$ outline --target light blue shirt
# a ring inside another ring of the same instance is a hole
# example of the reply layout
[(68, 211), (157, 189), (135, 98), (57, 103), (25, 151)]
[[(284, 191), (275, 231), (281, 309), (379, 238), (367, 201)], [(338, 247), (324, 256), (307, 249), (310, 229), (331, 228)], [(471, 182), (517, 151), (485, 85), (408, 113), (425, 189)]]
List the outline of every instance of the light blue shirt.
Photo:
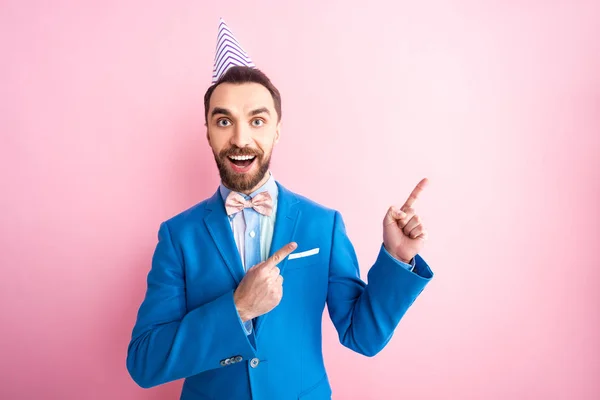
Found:
[[(270, 251), (273, 235), (276, 217), (278, 189), (272, 173), (269, 172), (270, 176), (266, 183), (249, 195), (238, 193), (248, 201), (260, 192), (268, 191), (273, 200), (273, 213), (269, 216), (265, 216), (250, 208), (246, 208), (239, 212), (229, 216), (230, 224), (233, 234), (241, 259), (245, 271), (257, 264), (266, 260)], [(411, 261), (411, 264), (407, 264), (396, 259), (389, 254), (384, 248), (385, 253), (403, 267), (413, 272), (415, 264), (414, 257)], [(232, 190), (226, 187), (221, 182), (220, 187), (220, 193), (224, 201)], [(247, 334), (252, 333), (252, 321), (247, 321), (244, 325)]]
[[(278, 189), (272, 174), (269, 172), (270, 176), (266, 183), (249, 195), (238, 193), (247, 200), (249, 200), (261, 192), (268, 191), (273, 200), (273, 210), (270, 216), (265, 216), (250, 208), (245, 208), (240, 212), (233, 214), (229, 216), (230, 224), (239, 254), (245, 271), (257, 264), (266, 260), (269, 253), (272, 241), (276, 217)], [(220, 188), (220, 192), (224, 202), (231, 191), (221, 183)], [(252, 330), (252, 321), (246, 321), (244, 325), (247, 334), (250, 334)]]

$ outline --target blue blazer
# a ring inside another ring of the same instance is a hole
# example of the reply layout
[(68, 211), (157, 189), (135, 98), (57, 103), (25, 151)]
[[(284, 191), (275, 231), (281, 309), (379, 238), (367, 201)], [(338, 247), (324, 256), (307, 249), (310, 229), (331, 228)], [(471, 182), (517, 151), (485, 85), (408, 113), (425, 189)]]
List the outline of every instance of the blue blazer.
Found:
[(368, 273), (368, 285), (361, 280), (355, 251), (347, 235), (341, 215), (285, 188), (277, 181), (279, 190), (277, 211), (271, 254), (292, 240), (298, 243), (297, 253), (319, 248), (318, 253), (305, 257), (287, 258), (278, 265), (284, 278), (282, 301), (270, 312), (257, 318), (253, 334), (247, 335), (235, 308), (233, 293), (245, 274), (219, 190), (211, 197), (161, 224), (156, 247), (147, 279), (147, 291), (138, 313), (127, 355), (127, 369), (138, 386), (148, 388), (185, 377), (181, 399), (289, 400), (296, 399), (330, 399), (332, 393), (322, 355), (322, 317), (325, 306), (344, 346), (366, 356), (374, 356), (389, 342), (399, 321), (434, 275), (423, 259), (417, 255), (414, 273), (403, 268), (381, 247), (377, 260)]

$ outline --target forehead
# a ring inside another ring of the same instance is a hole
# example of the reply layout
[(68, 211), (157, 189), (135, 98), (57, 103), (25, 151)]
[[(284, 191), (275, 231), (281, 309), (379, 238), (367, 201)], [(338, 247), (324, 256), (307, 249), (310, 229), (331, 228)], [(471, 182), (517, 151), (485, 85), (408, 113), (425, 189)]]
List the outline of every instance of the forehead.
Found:
[(244, 114), (258, 108), (267, 107), (274, 114), (274, 101), (269, 91), (263, 85), (252, 82), (250, 83), (235, 84), (229, 83), (223, 83), (216, 87), (211, 96), (210, 103), (210, 110), (216, 107), (225, 108), (235, 113), (239, 113)]

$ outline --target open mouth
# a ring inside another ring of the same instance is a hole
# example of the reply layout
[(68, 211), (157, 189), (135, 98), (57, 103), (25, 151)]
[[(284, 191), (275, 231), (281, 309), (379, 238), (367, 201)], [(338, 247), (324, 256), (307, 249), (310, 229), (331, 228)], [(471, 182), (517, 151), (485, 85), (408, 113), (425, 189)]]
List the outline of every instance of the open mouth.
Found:
[(245, 156), (229, 156), (227, 157), (234, 171), (242, 173), (248, 171), (256, 159), (255, 155), (250, 156), (249, 154)]

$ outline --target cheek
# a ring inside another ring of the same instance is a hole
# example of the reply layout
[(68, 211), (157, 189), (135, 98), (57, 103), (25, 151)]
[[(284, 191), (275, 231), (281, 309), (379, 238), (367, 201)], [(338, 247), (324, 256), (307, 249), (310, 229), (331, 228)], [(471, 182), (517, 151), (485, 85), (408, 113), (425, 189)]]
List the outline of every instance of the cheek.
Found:
[(208, 134), (208, 141), (210, 146), (213, 150), (214, 152), (218, 153), (226, 146), (227, 142), (227, 138), (225, 136), (227, 135), (222, 135)]
[(266, 132), (262, 132), (261, 134), (255, 136), (255, 141), (258, 146), (263, 150), (267, 152), (272, 149), (273, 146), (276, 141), (277, 137), (276, 136), (276, 131), (270, 131)]

